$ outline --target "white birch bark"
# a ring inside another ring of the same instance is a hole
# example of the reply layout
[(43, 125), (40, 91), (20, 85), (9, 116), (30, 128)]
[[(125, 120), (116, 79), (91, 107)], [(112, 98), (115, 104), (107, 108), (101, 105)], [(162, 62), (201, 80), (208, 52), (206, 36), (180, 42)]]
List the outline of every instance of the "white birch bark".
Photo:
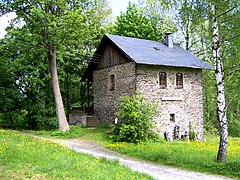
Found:
[(214, 16), (213, 17), (213, 23), (212, 27), (213, 33), (212, 43), (213, 45), (212, 47), (214, 60), (215, 68), (215, 73), (217, 89), (217, 101), (218, 109), (217, 107), (218, 116), (220, 124), (220, 140), (218, 152), (217, 157), (217, 161), (221, 162), (225, 162), (226, 160), (228, 145), (228, 122), (226, 112), (226, 102), (225, 98), (224, 79), (223, 64), (221, 55), (220, 42), (221, 44), (220, 35), (218, 21), (217, 22), (216, 6), (214, 5), (213, 4), (212, 8)]
[(52, 87), (55, 101), (57, 120), (58, 118), (59, 130), (65, 132), (70, 130), (69, 125), (67, 121), (64, 108), (61, 94), (59, 86), (57, 70), (56, 61), (56, 46), (52, 46), (54, 47), (50, 50), (50, 53), (49, 62), (51, 75)]

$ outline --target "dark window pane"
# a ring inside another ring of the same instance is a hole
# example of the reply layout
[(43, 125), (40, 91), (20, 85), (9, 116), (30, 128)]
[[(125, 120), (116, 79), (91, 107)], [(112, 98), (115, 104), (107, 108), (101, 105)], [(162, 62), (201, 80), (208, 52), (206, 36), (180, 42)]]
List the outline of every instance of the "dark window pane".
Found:
[(159, 84), (161, 88), (165, 88), (167, 86), (166, 73), (164, 72), (160, 72), (159, 75)]
[(177, 73), (176, 76), (176, 87), (179, 88), (183, 88), (183, 74), (181, 73)]
[(115, 75), (111, 75), (110, 78), (110, 90), (114, 90), (115, 88)]
[(175, 114), (170, 114), (170, 120), (171, 122), (175, 122)]

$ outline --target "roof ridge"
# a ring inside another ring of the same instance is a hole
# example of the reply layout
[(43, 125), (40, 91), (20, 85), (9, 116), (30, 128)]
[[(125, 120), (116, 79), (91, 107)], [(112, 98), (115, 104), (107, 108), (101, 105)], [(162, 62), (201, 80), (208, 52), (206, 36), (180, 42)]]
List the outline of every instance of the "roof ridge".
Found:
[(138, 64), (161, 65), (165, 66), (184, 67), (188, 68), (209, 69), (213, 69), (213, 67), (207, 63), (197, 57), (197, 56), (175, 44), (173, 48), (170, 48), (162, 42), (151, 40), (139, 38), (122, 36), (109, 34), (104, 35), (110, 40), (126, 55), (131, 59)]

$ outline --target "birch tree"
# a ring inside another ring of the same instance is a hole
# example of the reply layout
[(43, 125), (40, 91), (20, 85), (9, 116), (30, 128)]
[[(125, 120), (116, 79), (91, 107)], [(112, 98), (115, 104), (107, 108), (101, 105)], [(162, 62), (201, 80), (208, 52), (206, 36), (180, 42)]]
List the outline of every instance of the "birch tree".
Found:
[[(227, 102), (225, 88), (225, 83), (226, 75), (223, 73), (227, 71), (231, 75), (235, 70), (232, 68), (224, 67), (225, 64), (235, 64), (234, 68), (239, 67), (239, 61), (235, 61), (240, 58), (237, 56), (239, 44), (237, 44), (235, 39), (239, 37), (238, 29), (240, 26), (240, 19), (239, 15), (240, 3), (236, 0), (228, 0), (224, 1), (210, 0), (203, 1), (191, 0), (183, 0), (179, 2), (172, 0), (170, 4), (171, 9), (178, 13), (172, 13), (181, 18), (176, 18), (177, 22), (186, 26), (186, 34), (188, 34), (189, 24), (196, 31), (193, 35), (200, 37), (198, 38), (201, 42), (201, 47), (197, 44), (194, 45), (196, 49), (200, 48), (204, 49), (202, 56), (204, 59), (213, 60), (215, 67), (215, 84), (217, 92), (216, 94), (217, 108), (217, 117), (210, 117), (218, 120), (220, 129), (219, 133), (220, 135), (219, 148), (217, 156), (217, 161), (222, 162), (226, 161), (228, 145), (228, 129), (227, 106), (233, 101), (235, 96), (228, 98), (228, 105)], [(189, 41), (190, 35), (187, 39), (185, 35), (187, 50), (189, 47)], [(180, 6), (176, 8), (176, 4)], [(215, 93), (212, 90), (211, 93)]]
[(213, 17), (212, 24), (212, 30), (213, 34), (212, 41), (213, 59), (214, 57), (215, 71), (216, 80), (217, 92), (217, 102), (218, 106), (217, 108), (218, 116), (220, 124), (220, 140), (218, 152), (217, 157), (217, 161), (223, 162), (226, 161), (228, 145), (228, 123), (226, 111), (226, 100), (225, 96), (224, 77), (223, 66), (223, 62), (221, 54), (221, 42), (220, 38), (219, 25), (217, 15), (216, 6), (214, 3), (212, 6)]
[[(233, 24), (237, 24), (230, 21), (235, 21), (239, 23), (239, 10), (240, 6), (238, 1), (230, 0), (228, 1), (224, 1), (220, 3), (216, 1), (211, 1), (212, 21), (212, 45), (213, 55), (215, 67), (215, 72), (217, 91), (217, 102), (218, 108), (217, 106), (218, 115), (220, 126), (220, 140), (218, 152), (217, 157), (217, 161), (221, 162), (225, 162), (227, 158), (228, 140), (228, 127), (227, 108), (228, 106), (235, 97), (230, 98), (227, 105), (226, 101), (225, 88), (225, 83), (226, 75), (224, 75), (224, 71), (226, 71), (226, 67), (225, 69), (223, 64), (233, 59), (227, 55), (224, 56), (225, 60), (223, 60), (222, 49), (220, 48), (224, 47), (226, 53), (237, 47), (237, 45), (228, 46), (232, 40), (239, 36), (236, 32), (237, 32)], [(231, 35), (231, 31), (236, 33), (232, 34)], [(221, 45), (225, 42), (225, 46)], [(226, 36), (223, 39), (222, 36)], [(234, 56), (236, 55), (231, 55)], [(236, 63), (235, 59), (234, 60)], [(234, 73), (233, 69), (232, 70)]]

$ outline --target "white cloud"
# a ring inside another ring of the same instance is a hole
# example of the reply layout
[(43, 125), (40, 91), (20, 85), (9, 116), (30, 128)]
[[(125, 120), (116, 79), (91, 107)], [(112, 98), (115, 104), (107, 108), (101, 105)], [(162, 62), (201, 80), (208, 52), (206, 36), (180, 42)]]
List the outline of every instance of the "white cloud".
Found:
[(12, 13), (9, 13), (0, 17), (0, 25), (1, 23), (0, 30), (0, 38), (3, 38), (6, 33), (5, 28), (6, 30), (6, 28), (9, 24), (10, 20), (11, 20), (16, 17), (16, 14), (14, 12), (10, 12)]

